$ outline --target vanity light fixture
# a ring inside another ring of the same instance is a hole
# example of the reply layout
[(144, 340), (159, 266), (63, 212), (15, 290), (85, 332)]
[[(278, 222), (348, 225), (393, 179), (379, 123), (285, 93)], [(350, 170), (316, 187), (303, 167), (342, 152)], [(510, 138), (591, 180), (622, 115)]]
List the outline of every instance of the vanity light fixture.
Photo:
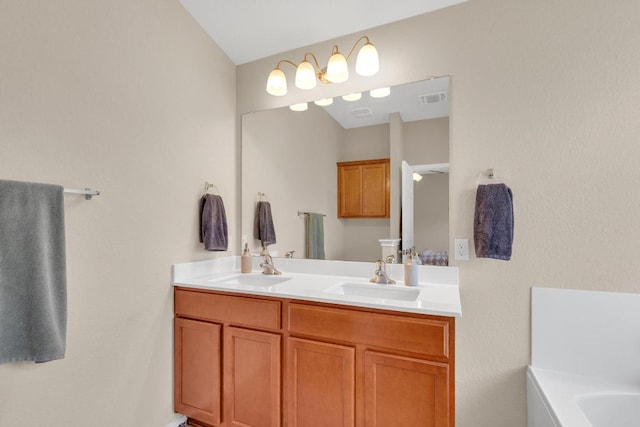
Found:
[(315, 104), (319, 106), (328, 106), (332, 104), (333, 102), (333, 98), (324, 98), (314, 101)]
[(305, 103), (294, 104), (289, 107), (292, 111), (300, 112), (305, 111), (308, 109), (308, 105), (305, 101)]
[(342, 99), (346, 101), (356, 101), (360, 99), (361, 99), (362, 95), (360, 92), (355, 92), (357, 93), (352, 93), (345, 95), (342, 96)]
[(370, 90), (370, 96), (374, 98), (382, 98), (390, 95), (390, 87), (383, 87), (376, 89)]
[[(280, 68), (280, 64), (287, 63), (296, 67), (295, 84), (298, 88), (307, 90), (316, 87), (318, 80), (324, 83), (340, 83), (348, 80), (349, 75), (347, 62), (360, 42), (365, 42), (358, 52), (356, 60), (356, 73), (362, 76), (371, 76), (377, 73), (379, 69), (379, 59), (377, 51), (367, 36), (362, 36), (355, 43), (346, 57), (340, 52), (338, 46), (334, 45), (331, 52), (331, 56), (326, 67), (321, 68), (315, 55), (310, 52), (305, 53), (302, 61), (298, 64), (286, 59), (279, 61), (268, 77), (266, 89), (269, 94), (276, 96), (284, 96), (287, 92), (287, 86), (286, 77)], [(308, 60), (313, 59), (313, 63)]]

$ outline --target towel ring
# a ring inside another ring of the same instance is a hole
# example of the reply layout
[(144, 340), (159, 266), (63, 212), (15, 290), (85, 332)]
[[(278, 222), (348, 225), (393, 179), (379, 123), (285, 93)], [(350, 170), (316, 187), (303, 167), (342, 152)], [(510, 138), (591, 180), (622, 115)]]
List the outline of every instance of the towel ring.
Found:
[(207, 194), (208, 194), (212, 187), (215, 191), (216, 192), (211, 194), (217, 194), (219, 195), (220, 193), (218, 189), (213, 183), (205, 182), (204, 187), (204, 193)]
[(479, 173), (477, 178), (476, 181), (476, 188), (480, 183), (481, 178), (487, 178), (490, 182), (491, 183), (497, 183), (502, 182), (497, 177), (497, 175), (494, 168), (489, 168), (483, 173), (484, 172)]

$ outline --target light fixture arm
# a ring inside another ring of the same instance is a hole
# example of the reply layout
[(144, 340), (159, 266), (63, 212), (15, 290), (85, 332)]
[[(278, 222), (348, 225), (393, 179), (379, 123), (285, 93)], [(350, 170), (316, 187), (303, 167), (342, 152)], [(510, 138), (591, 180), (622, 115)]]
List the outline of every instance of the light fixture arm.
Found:
[[(349, 53), (346, 57), (347, 62), (348, 61), (354, 52), (359, 42), (363, 40), (367, 40), (365, 44), (370, 44), (370, 40), (369, 40), (368, 36), (361, 36), (354, 44)], [(337, 53), (338, 51), (338, 47), (336, 44), (333, 48), (335, 51), (332, 53)]]
[(277, 69), (281, 69), (280, 68), (281, 63), (287, 63), (295, 67), (296, 69), (298, 66), (298, 64), (296, 64), (289, 60), (285, 59), (283, 59), (278, 62), (275, 68)]
[(315, 65), (316, 69), (320, 72), (321, 68), (318, 61), (316, 56), (311, 52), (308, 52), (304, 54), (304, 56), (303, 61), (307, 61), (308, 63), (307, 56), (311, 56), (313, 58)]
[[(353, 54), (362, 40), (364, 44), (359, 51), (355, 69), (356, 73), (362, 76), (370, 76), (378, 72), (379, 66), (378, 54), (375, 48), (371, 43), (368, 36), (360, 36), (353, 45), (346, 58), (340, 53), (338, 45), (334, 45), (327, 66), (321, 67), (317, 58), (312, 52), (305, 52), (302, 61), (298, 64), (286, 59), (280, 60), (268, 76), (266, 91), (275, 96), (284, 96), (287, 92), (286, 76), (280, 68), (281, 64), (287, 63), (296, 68), (296, 87), (307, 90), (316, 87), (316, 79), (323, 83), (341, 83), (347, 80), (349, 75), (347, 62)], [(313, 58), (313, 63), (308, 59)]]
[(324, 71), (322, 68), (319, 64), (317, 57), (311, 52), (306, 52), (303, 58), (303, 61), (305, 61), (309, 62), (307, 58), (307, 56), (311, 56), (313, 59), (314, 64), (316, 71), (316, 75), (318, 79), (321, 83), (326, 83), (324, 84), (331, 83), (327, 80), (326, 75), (326, 68)]

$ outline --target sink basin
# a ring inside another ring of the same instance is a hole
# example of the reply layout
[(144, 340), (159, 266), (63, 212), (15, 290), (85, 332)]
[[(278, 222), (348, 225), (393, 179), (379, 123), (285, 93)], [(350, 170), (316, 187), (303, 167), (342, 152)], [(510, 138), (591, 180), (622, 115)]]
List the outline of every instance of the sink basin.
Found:
[(209, 280), (210, 283), (238, 286), (268, 287), (284, 282), (291, 279), (290, 277), (285, 277), (277, 275), (237, 274), (223, 277)]
[(353, 296), (375, 298), (391, 300), (410, 301), (416, 301), (420, 293), (420, 289), (374, 284), (367, 284), (346, 282), (342, 282), (324, 291), (335, 294)]

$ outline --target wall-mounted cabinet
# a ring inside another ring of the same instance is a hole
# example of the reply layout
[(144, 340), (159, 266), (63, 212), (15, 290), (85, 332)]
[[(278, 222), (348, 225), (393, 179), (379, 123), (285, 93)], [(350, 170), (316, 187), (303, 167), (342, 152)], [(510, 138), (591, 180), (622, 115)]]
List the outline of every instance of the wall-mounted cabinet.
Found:
[(337, 163), (338, 177), (338, 218), (389, 218), (390, 214), (389, 192), (390, 188), (389, 159), (377, 159), (373, 160), (342, 162)]

